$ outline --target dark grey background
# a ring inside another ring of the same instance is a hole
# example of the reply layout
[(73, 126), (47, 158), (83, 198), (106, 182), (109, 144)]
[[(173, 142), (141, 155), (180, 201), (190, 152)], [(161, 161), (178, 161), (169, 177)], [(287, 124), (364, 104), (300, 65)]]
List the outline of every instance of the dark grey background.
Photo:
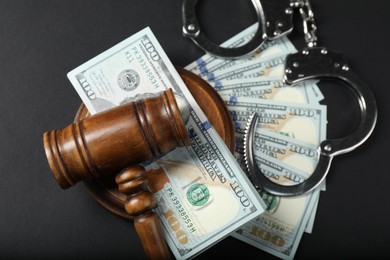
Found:
[[(59, 188), (50, 172), (42, 145), (42, 135), (44, 131), (61, 128), (71, 123), (81, 101), (66, 77), (67, 72), (147, 26), (151, 28), (174, 65), (185, 66), (204, 53), (181, 34), (181, 1), (110, 0), (0, 0), (0, 173), (0, 257), (29, 258), (67, 258), (72, 257), (145, 259), (144, 254), (131, 222), (116, 216), (98, 204), (86, 191), (82, 183), (65, 191)], [(327, 180), (327, 191), (322, 193), (312, 234), (304, 234), (296, 254), (296, 259), (343, 257), (380, 257), (389, 256), (388, 245), (390, 238), (389, 186), (390, 182), (388, 152), (390, 145), (388, 136), (389, 128), (390, 93), (388, 84), (390, 57), (389, 14), (390, 2), (385, 0), (329, 0), (325, 1), (311, 0), (316, 17), (320, 45), (344, 53), (353, 69), (371, 86), (377, 98), (379, 110), (378, 124), (372, 136), (363, 145), (353, 152), (335, 158)], [(217, 42), (222, 42), (256, 21), (250, 1), (234, 0), (199, 1), (199, 17), (207, 33)], [(327, 87), (325, 83), (323, 89), (329, 109), (329, 137), (336, 137), (348, 133), (358, 120), (356, 105), (344, 87)], [(228, 237), (200, 255), (198, 259), (232, 257), (243, 254), (258, 259), (277, 259), (272, 256), (233, 238)], [(297, 26), (292, 39), (298, 43), (303, 34), (297, 19)]]

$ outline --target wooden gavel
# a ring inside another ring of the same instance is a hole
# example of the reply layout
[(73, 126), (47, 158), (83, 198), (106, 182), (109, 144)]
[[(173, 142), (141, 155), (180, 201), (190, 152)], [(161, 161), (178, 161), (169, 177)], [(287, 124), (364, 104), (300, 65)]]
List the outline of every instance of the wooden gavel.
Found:
[(154, 160), (169, 152), (177, 147), (190, 145), (190, 140), (184, 123), (188, 118), (188, 114), (184, 108), (180, 109), (172, 90), (168, 89), (155, 96), (141, 98), (94, 115), (69, 125), (63, 129), (45, 132), (43, 136), (44, 147), (50, 168), (57, 182), (65, 190), (80, 181), (105, 176), (112, 174), (117, 174), (115, 179), (119, 190), (128, 196), (124, 206), (127, 213), (134, 217), (134, 224), (148, 259), (168, 259), (170, 256), (158, 218), (153, 210), (157, 205), (152, 192), (148, 189), (148, 181), (145, 168), (140, 165), (141, 163)]

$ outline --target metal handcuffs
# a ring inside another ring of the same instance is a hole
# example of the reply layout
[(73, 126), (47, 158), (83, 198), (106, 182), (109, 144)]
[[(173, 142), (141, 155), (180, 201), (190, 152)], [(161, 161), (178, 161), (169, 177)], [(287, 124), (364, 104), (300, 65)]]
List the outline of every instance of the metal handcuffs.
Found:
[[(199, 0), (184, 0), (182, 8), (183, 22), (183, 32), (184, 36), (188, 37), (196, 43), (201, 48), (213, 56), (224, 58), (238, 58), (249, 55), (256, 51), (266, 41), (275, 39), (291, 32), (293, 28), (293, 8), (296, 7), (303, 9), (311, 10), (311, 9), (307, 0), (251, 0), (256, 12), (259, 26), (253, 38), (247, 43), (245, 45), (234, 48), (224, 48), (213, 42), (202, 32), (196, 16), (196, 5)], [(305, 19), (306, 28), (312, 27), (310, 23), (310, 19)], [(316, 41), (315, 36), (308, 33), (307, 35), (310, 39), (310, 41)], [(308, 15), (312, 16), (309, 12)]]
[(318, 148), (318, 163), (313, 173), (304, 181), (298, 184), (290, 186), (283, 186), (272, 181), (262, 173), (254, 158), (253, 150), (254, 136), (258, 115), (253, 113), (249, 121), (244, 140), (244, 154), (248, 174), (254, 185), (269, 193), (280, 196), (297, 196), (313, 190), (319, 186), (325, 178), (329, 170), (333, 157), (353, 150), (366, 141), (373, 131), (377, 120), (377, 106), (375, 97), (369, 86), (352, 71), (342, 54), (328, 50), (323, 47), (317, 47), (316, 26), (314, 22), (314, 16), (308, 0), (251, 0), (257, 12), (259, 20), (259, 28), (252, 40), (242, 47), (234, 48), (222, 48), (211, 42), (201, 32), (195, 16), (195, 6), (198, 0), (184, 0), (183, 8), (184, 34), (188, 36), (206, 51), (216, 56), (230, 58), (243, 56), (253, 52), (262, 45), (265, 40), (271, 40), (291, 32), (293, 28), (292, 17), (294, 8), (298, 8), (303, 19), (305, 38), (308, 47), (297, 53), (287, 55), (285, 63), (285, 71), (284, 80), (287, 84), (292, 85), (310, 79), (328, 79), (340, 81), (352, 89), (357, 98), (360, 107), (361, 115), (360, 123), (353, 133), (346, 137), (335, 139), (329, 139), (322, 141)]

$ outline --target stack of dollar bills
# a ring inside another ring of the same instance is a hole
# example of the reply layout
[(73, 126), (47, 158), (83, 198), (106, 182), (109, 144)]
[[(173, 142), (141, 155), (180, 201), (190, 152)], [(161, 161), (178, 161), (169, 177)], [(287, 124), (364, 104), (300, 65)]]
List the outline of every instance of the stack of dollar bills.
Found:
[[(147, 27), (69, 72), (67, 77), (92, 115), (132, 100), (140, 95), (158, 93), (170, 88), (174, 91), (177, 100), (187, 107), (189, 119), (185, 124), (191, 140), (191, 146), (178, 148), (153, 162), (145, 162), (148, 171), (158, 167), (163, 169), (151, 188), (159, 204), (155, 210), (161, 221), (165, 238), (172, 252), (177, 259), (193, 258), (223, 239), (231, 235), (263, 250), (282, 258), (293, 258), (303, 232), (311, 232), (319, 194), (318, 190), (302, 197), (280, 198), (256, 190), (247, 176), (242, 163), (242, 138), (248, 116), (255, 110), (260, 114), (261, 121), (256, 132), (255, 155), (262, 168), (280, 182), (288, 184), (308, 177), (316, 165), (316, 146), (325, 137), (326, 111), (318, 102), (323, 98), (315, 82), (306, 83), (297, 87), (290, 87), (283, 84), (282, 79), (284, 56), (296, 50), (286, 37), (270, 42), (259, 52), (249, 59), (228, 60), (218, 59), (205, 55), (186, 68), (206, 79), (218, 92), (225, 101), (233, 116), (237, 137), (237, 148), (234, 154), (230, 152), (191, 94), (149, 27)], [(224, 44), (231, 47), (242, 44), (250, 39), (256, 28), (252, 26)]]
[[(217, 58), (207, 54), (188, 65), (186, 69), (200, 76), (215, 88), (225, 102), (231, 113), (236, 133), (236, 143), (235, 158), (245, 171), (245, 166), (243, 158), (243, 138), (246, 125), (249, 118), (253, 112), (257, 112), (260, 118), (256, 129), (254, 141), (254, 153), (255, 159), (262, 172), (272, 180), (283, 185), (290, 185), (298, 183), (310, 176), (317, 164), (318, 157), (317, 148), (321, 141), (326, 139), (326, 106), (318, 103), (324, 98), (315, 80), (308, 81), (292, 86), (287, 85), (283, 82), (284, 62), (287, 55), (297, 51), (289, 39), (285, 36), (276, 40), (267, 42), (255, 53), (249, 57), (232, 60)], [(307, 194), (295, 197), (278, 197), (259, 190), (260, 194), (267, 205), (266, 212), (241, 227), (230, 235), (236, 238), (278, 257), (284, 259), (293, 259), (304, 231), (311, 234), (319, 198), (320, 189)], [(252, 38), (258, 28), (256, 23), (220, 45), (226, 48), (233, 48), (244, 44)], [(320, 188), (325, 191), (325, 182)]]
[[(147, 27), (69, 72), (67, 76), (91, 114), (103, 111), (135, 99), (140, 95), (146, 97), (171, 88), (175, 94), (177, 102), (183, 105), (188, 113), (188, 120), (185, 124), (191, 141), (191, 147), (178, 147), (166, 155), (151, 163), (145, 162), (144, 166), (149, 170), (149, 187), (154, 194), (159, 206), (155, 210), (161, 221), (165, 238), (172, 252), (177, 259), (186, 259), (195, 257), (245, 224), (259, 216), (265, 211), (265, 204), (234, 156), (228, 149), (199, 106), (194, 99), (180, 76), (158, 42), (151, 30)], [(163, 172), (153, 170), (162, 167)]]

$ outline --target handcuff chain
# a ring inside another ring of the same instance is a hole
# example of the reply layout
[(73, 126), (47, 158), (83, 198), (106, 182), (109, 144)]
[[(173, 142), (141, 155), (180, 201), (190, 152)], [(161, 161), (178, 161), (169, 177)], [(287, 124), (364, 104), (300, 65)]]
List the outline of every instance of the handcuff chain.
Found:
[(303, 20), (303, 27), (305, 35), (305, 40), (308, 46), (309, 47), (313, 47), (317, 46), (317, 27), (315, 23), (314, 14), (310, 5), (309, 0), (292, 0), (291, 2), (291, 6), (294, 7), (299, 8), (299, 11)]

